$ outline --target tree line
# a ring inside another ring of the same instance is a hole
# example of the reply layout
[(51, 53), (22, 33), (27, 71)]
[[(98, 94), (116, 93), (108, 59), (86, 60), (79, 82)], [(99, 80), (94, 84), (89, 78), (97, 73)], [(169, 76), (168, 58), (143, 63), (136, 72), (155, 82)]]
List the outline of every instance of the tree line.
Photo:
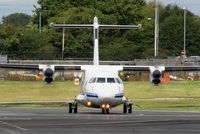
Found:
[[(141, 24), (143, 25), (142, 29), (136, 30), (100, 30), (100, 60), (132, 60), (136, 58), (149, 58), (153, 57), (154, 49), (154, 1), (148, 2), (144, 0), (63, 0), (38, 0), (39, 7), (34, 6), (34, 15), (32, 16), (20, 13), (11, 14), (2, 18), (2, 22), (0, 25), (0, 54), (7, 54), (10, 59), (40, 59), (38, 60), (47, 59), (61, 59), (62, 39), (62, 29), (53, 29), (48, 26), (52, 22), (56, 23), (77, 24), (92, 24), (94, 16), (98, 16), (100, 24), (132, 25)], [(165, 58), (168, 56), (179, 56), (181, 51), (183, 48), (183, 30), (184, 10), (176, 5), (169, 5), (165, 6), (160, 2), (159, 9), (159, 23), (160, 27), (159, 46), (159, 58)], [(91, 29), (65, 29), (65, 41), (64, 58), (92, 58), (93, 52), (93, 33)], [(199, 48), (200, 50), (200, 17), (187, 10), (187, 21), (186, 44), (187, 55), (200, 55)], [(39, 27), (39, 18), (41, 17), (42, 32), (40, 33), (38, 29)]]

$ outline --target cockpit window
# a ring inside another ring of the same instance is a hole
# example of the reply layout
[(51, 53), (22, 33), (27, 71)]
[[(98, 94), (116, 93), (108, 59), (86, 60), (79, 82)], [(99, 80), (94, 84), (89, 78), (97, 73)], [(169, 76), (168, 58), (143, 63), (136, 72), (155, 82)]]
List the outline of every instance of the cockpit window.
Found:
[(118, 78), (116, 78), (116, 80), (118, 84), (122, 84), (122, 81)]
[(91, 78), (89, 82), (90, 83), (95, 83), (96, 79), (95, 77), (93, 78)]
[(115, 83), (115, 79), (113, 78), (107, 78), (107, 83)]
[(97, 78), (97, 83), (105, 83), (105, 78)]

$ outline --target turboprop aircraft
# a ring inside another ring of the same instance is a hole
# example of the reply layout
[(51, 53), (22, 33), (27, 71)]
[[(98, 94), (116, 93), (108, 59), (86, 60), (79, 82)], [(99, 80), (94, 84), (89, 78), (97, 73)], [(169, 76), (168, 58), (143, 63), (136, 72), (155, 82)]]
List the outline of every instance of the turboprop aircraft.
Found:
[(163, 72), (168, 71), (200, 71), (200, 66), (188, 67), (180, 67), (150, 66), (129, 66), (99, 65), (99, 29), (140, 29), (142, 25), (100, 25), (98, 22), (98, 18), (94, 17), (94, 24), (85, 24), (81, 25), (77, 24), (55, 24), (51, 23), (50, 26), (53, 28), (92, 28), (94, 32), (94, 46), (93, 65), (40, 65), (34, 64), (36, 65), (24, 64), (0, 64), (0, 68), (22, 69), (35, 70), (37, 69), (43, 71), (44, 77), (44, 81), (47, 83), (51, 83), (54, 79), (54, 72), (62, 70), (71, 71), (84, 71), (85, 75), (84, 74), (84, 79), (81, 86), (81, 93), (76, 96), (74, 103), (69, 103), (69, 113), (77, 113), (78, 109), (78, 105), (79, 103), (89, 107), (102, 109), (102, 113), (109, 113), (109, 110), (114, 107), (123, 104), (123, 113), (132, 113), (132, 104), (128, 103), (128, 99), (124, 95), (124, 86), (121, 79), (118, 75), (120, 71), (143, 71), (150, 72), (150, 80), (154, 85), (158, 85), (161, 81), (162, 75), (163, 77)]

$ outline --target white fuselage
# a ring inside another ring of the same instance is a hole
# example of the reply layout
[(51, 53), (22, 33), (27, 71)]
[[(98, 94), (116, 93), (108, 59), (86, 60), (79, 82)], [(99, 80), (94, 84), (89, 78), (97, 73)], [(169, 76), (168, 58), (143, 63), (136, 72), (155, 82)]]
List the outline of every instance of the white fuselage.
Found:
[(123, 103), (127, 100), (126, 99), (124, 96), (124, 86), (121, 80), (118, 75), (118, 73), (120, 69), (119, 67), (109, 66), (102, 66), (100, 65), (96, 66), (92, 65), (94, 66), (83, 66), (82, 69), (85, 70), (85, 78), (82, 84), (81, 94), (76, 97), (76, 100), (77, 102), (89, 107), (100, 108), (103, 106), (101, 105), (109, 105), (110, 109), (112, 107), (114, 107)]

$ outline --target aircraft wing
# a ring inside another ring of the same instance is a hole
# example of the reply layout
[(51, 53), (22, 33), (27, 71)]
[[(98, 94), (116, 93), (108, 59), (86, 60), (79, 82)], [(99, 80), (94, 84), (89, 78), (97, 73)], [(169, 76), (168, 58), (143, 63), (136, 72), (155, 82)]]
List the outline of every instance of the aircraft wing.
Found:
[(75, 71), (80, 71), (81, 70), (81, 66), (77, 65), (55, 65), (55, 70), (62, 70)]
[(166, 72), (179, 71), (200, 71), (200, 66), (175, 66), (167, 67), (166, 65), (165, 70)]
[(182, 71), (188, 71), (192, 72), (196, 71), (200, 71), (200, 66), (123, 66), (123, 70), (122, 71), (128, 72), (135, 71), (146, 72), (150, 72), (150, 81), (155, 85), (157, 85), (161, 83), (161, 80), (163, 76), (163, 72), (167, 72)]
[(44, 65), (40, 64), (42, 65), (36, 64), (18, 64), (6, 63), (2, 63), (4, 64), (0, 64), (0, 68), (11, 69), (15, 69), (30, 70), (41, 70), (45, 71), (45, 69), (50, 68), (56, 71), (59, 70), (57, 71), (63, 70), (74, 71), (72, 70), (76, 71), (81, 70), (81, 66), (79, 65)]
[[(56, 70), (72, 70), (77, 71), (81, 70), (81, 65), (47, 65), (31, 64), (18, 64), (6, 63), (2, 63), (1, 65), (0, 63), (0, 68), (15, 69), (20, 69), (35, 70), (39, 70), (43, 68), (45, 66), (46, 68), (51, 67), (52, 67)], [(159, 70), (160, 67), (165, 68), (161, 70), (164, 71), (168, 72), (177, 71), (200, 71), (200, 66), (123, 66), (123, 70), (121, 71), (148, 71), (148, 73), (151, 69), (151, 67), (155, 67), (154, 68)]]
[(142, 71), (147, 72), (148, 71), (149, 72), (150, 71), (149, 66), (123, 66), (123, 70), (121, 70), (126, 72), (131, 71)]
[(13, 64), (8, 63), (4, 64), (0, 64), (0, 68), (9, 69), (26, 70), (30, 70), (30, 71), (34, 70), (43, 71), (44, 78), (43, 79), (45, 82), (50, 84), (54, 79), (54, 75), (56, 71), (81, 71), (81, 66), (75, 65), (45, 65), (29, 64)]
[(123, 66), (123, 71), (151, 71), (151, 68), (155, 69), (153, 70), (158, 70), (166, 72), (182, 71), (200, 71), (200, 66)]
[(39, 65), (33, 64), (12, 64), (8, 63), (4, 64), (5, 63), (1, 64), (0, 63), (0, 68), (13, 69), (21, 69), (34, 70), (39, 70)]

